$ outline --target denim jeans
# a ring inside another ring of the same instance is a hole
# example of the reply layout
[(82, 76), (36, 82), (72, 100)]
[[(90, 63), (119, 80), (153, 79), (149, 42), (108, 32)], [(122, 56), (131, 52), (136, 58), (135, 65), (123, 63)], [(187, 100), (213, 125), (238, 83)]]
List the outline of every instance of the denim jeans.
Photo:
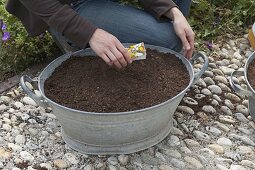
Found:
[[(173, 50), (178, 52), (182, 49), (182, 45), (180, 40), (175, 33), (173, 26), (170, 19), (157, 20), (150, 14), (143, 10), (139, 9), (129, 6), (119, 4), (116, 0), (81, 0), (81, 3), (77, 4), (73, 8), (79, 15), (85, 18), (98, 27), (112, 34), (118, 38), (122, 43), (136, 43), (143, 42), (149, 44), (165, 47)], [(191, 0), (174, 0), (184, 15), (188, 16)], [(58, 41), (60, 46), (66, 46), (67, 42), (72, 48), (76, 45), (72, 43), (55, 31), (51, 29), (54, 39)]]

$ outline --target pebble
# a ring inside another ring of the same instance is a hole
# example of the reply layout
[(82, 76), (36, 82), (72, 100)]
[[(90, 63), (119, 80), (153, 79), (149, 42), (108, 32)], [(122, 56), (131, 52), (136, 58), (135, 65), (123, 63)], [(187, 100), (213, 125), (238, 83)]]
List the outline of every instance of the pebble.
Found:
[(202, 89), (201, 93), (205, 94), (203, 95), (208, 95), (208, 96), (212, 95), (211, 91), (209, 89), (205, 88), (203, 89)]
[(22, 149), (22, 147), (13, 143), (8, 143), (8, 148), (12, 149), (14, 152), (20, 152)]
[(206, 87), (206, 84), (204, 80), (200, 78), (196, 83), (196, 85), (203, 87)]
[(187, 156), (183, 158), (185, 159), (184, 160), (192, 165), (197, 169), (199, 169), (203, 168), (203, 165), (200, 163), (201, 162), (196, 159), (192, 157)]
[(208, 89), (213, 93), (217, 94), (221, 94), (222, 92), (221, 88), (219, 86), (215, 85), (212, 85), (208, 86)]
[(65, 156), (65, 157), (71, 164), (75, 164), (74, 165), (79, 163), (79, 161), (74, 154), (70, 153), (66, 153)]
[(210, 105), (206, 105), (202, 107), (202, 109), (204, 112), (211, 113), (216, 113), (216, 112), (215, 108)]
[(183, 100), (186, 104), (191, 105), (198, 105), (198, 102), (190, 97), (184, 97)]
[(226, 116), (220, 115), (219, 118), (220, 121), (226, 123), (234, 123), (237, 121), (231, 116)]
[(173, 158), (174, 159), (170, 159), (169, 162), (176, 167), (180, 169), (182, 169), (186, 167), (186, 165), (183, 161)]
[(204, 122), (208, 122), (209, 120), (209, 118), (206, 113), (202, 112), (198, 112), (197, 115), (202, 119), (203, 119)]
[(12, 156), (12, 154), (4, 149), (5, 148), (0, 147), (0, 161), (2, 159), (9, 160)]
[(244, 106), (248, 107), (249, 100), (243, 100), (242, 103)]
[(53, 161), (54, 165), (55, 166), (60, 169), (64, 169), (68, 167), (68, 165), (64, 160), (60, 159), (57, 159)]
[(7, 106), (5, 104), (1, 104), (0, 107), (0, 111), (4, 111), (7, 110)]
[(165, 150), (163, 151), (165, 155), (166, 154), (168, 156), (176, 158), (180, 158), (179, 159), (183, 156), (176, 150), (172, 149), (167, 149), (169, 150)]
[(225, 99), (224, 103), (228, 108), (233, 109), (234, 109), (234, 105), (232, 103), (229, 99)]
[(210, 136), (207, 134), (203, 132), (195, 130), (193, 133), (197, 139), (205, 141), (209, 141), (210, 140)]
[(108, 158), (107, 161), (112, 165), (117, 165), (118, 163), (118, 159), (115, 157), (112, 156)]
[(235, 113), (235, 117), (238, 118), (236, 119), (242, 122), (248, 122), (249, 120), (241, 113)]
[(186, 154), (191, 154), (192, 152), (190, 149), (184, 146), (185, 147), (180, 147), (180, 151)]
[(11, 126), (8, 124), (3, 124), (2, 127), (2, 129), (8, 132), (9, 131), (11, 131)]
[(193, 147), (200, 146), (200, 144), (196, 141), (192, 139), (184, 139), (185, 142), (188, 147)]
[(206, 153), (208, 155), (213, 155), (211, 156), (215, 155), (214, 151), (213, 151), (210, 149), (206, 148), (202, 148), (200, 151), (203, 153)]
[(255, 163), (250, 161), (251, 160), (243, 160), (239, 163), (241, 163), (241, 165), (246, 166), (250, 168), (255, 169)]
[(177, 107), (177, 110), (188, 114), (194, 115), (194, 113), (193, 109), (187, 106), (181, 106), (181, 105)]
[(241, 56), (239, 52), (235, 52), (233, 55), (233, 57), (239, 60), (243, 59), (243, 57)]
[(222, 101), (218, 95), (214, 94), (213, 93), (213, 98), (219, 102), (221, 102)]
[(237, 113), (238, 112), (242, 113), (247, 116), (249, 115), (249, 111), (247, 107), (243, 105), (240, 105), (236, 106)]
[(110, 165), (108, 166), (109, 170), (117, 170), (116, 167), (112, 166), (114, 165)]
[(14, 103), (15, 107), (19, 109), (24, 107), (23, 103), (22, 103), (18, 101)]
[(172, 134), (169, 138), (168, 143), (168, 145), (174, 147), (172, 146), (176, 146), (180, 145), (180, 140), (177, 136), (173, 135)]
[(206, 84), (209, 85), (215, 85), (215, 84), (214, 80), (210, 77), (206, 77), (203, 79)]
[(229, 134), (229, 137), (231, 137), (242, 141), (243, 143), (248, 145), (255, 146), (255, 144), (251, 139), (246, 136), (242, 136), (235, 134)]
[(225, 137), (222, 137), (217, 140), (217, 144), (225, 146), (232, 146), (232, 141), (229, 139)]
[(211, 102), (212, 105), (214, 106), (218, 106), (219, 104), (220, 103), (216, 100), (214, 98)]
[(24, 135), (17, 135), (15, 138), (15, 143), (18, 144), (23, 145), (24, 144), (26, 140)]
[(120, 155), (119, 154), (118, 159), (121, 165), (125, 165), (124, 166), (128, 164), (129, 160), (129, 156), (127, 155)]
[(242, 128), (244, 127), (238, 127), (238, 130), (243, 133), (249, 135), (253, 134), (254, 132), (253, 133), (252, 129)]
[(223, 154), (225, 152), (223, 147), (217, 144), (211, 144), (207, 146), (209, 147), (209, 148), (215, 152), (219, 154)]
[(221, 106), (221, 110), (224, 114), (228, 115), (232, 115), (232, 111), (226, 106)]
[(10, 97), (6, 96), (0, 96), (0, 100), (6, 103), (10, 103), (11, 99)]
[(214, 79), (219, 82), (226, 84), (228, 84), (228, 81), (225, 77), (217, 75), (217, 77), (216, 75)]
[(236, 150), (236, 151), (242, 155), (243, 155), (249, 158), (254, 156), (254, 152), (252, 148), (248, 146), (238, 146)]
[(34, 158), (34, 156), (32, 156), (29, 152), (25, 151), (21, 151), (20, 154), (21, 157), (24, 161), (33, 162)]
[(175, 170), (173, 168), (167, 165), (160, 165), (159, 168), (159, 170)]
[(212, 72), (216, 74), (216, 75), (223, 76), (224, 76), (224, 73), (219, 69), (212, 69)]
[(216, 167), (220, 170), (229, 170), (229, 169), (222, 165), (218, 164), (216, 164)]
[(222, 90), (227, 92), (231, 92), (231, 90), (227, 85), (223, 83), (219, 83), (218, 85)]
[(205, 76), (209, 77), (213, 77), (214, 75), (214, 73), (212, 71), (206, 70), (204, 73)]
[(246, 170), (246, 168), (245, 168), (240, 165), (233, 165), (233, 163), (230, 167), (230, 170)]
[(171, 134), (175, 135), (182, 136), (184, 135), (182, 131), (179, 129), (175, 127), (174, 126), (171, 130)]
[(196, 94), (195, 97), (196, 99), (200, 100), (206, 97), (204, 94)]
[(28, 105), (37, 106), (37, 105), (33, 99), (29, 97), (26, 96), (22, 99), (23, 103), (24, 103)]
[(45, 168), (48, 170), (51, 170), (52, 168), (51, 164), (47, 163), (42, 163), (41, 162), (40, 167)]
[(218, 128), (211, 126), (206, 126), (206, 130), (209, 132), (210, 132), (215, 135), (218, 136), (222, 134), (222, 133)]
[(156, 166), (159, 165), (159, 160), (147, 154), (141, 154), (141, 159), (143, 163)]
[(241, 100), (237, 95), (230, 93), (226, 93), (225, 96), (226, 98), (234, 101), (235, 102), (240, 102)]
[(230, 130), (226, 125), (221, 123), (217, 121), (214, 122), (215, 124), (216, 125), (222, 130), (226, 132), (229, 132)]
[(231, 75), (231, 73), (236, 69), (230, 68), (229, 67), (231, 66), (225, 67), (226, 66), (221, 66), (220, 68), (222, 72), (226, 75)]

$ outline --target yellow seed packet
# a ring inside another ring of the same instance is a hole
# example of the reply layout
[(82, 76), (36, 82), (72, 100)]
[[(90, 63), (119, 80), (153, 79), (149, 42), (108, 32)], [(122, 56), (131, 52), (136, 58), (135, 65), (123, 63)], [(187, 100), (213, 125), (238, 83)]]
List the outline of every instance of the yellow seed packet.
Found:
[(128, 48), (128, 53), (129, 51), (132, 60), (139, 60), (146, 59), (146, 50), (143, 42), (138, 44), (132, 45)]

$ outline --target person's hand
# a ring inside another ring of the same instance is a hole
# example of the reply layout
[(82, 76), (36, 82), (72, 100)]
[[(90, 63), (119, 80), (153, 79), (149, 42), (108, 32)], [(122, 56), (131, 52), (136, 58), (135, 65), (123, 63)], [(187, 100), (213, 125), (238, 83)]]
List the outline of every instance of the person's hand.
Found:
[(114, 66), (119, 69), (120, 69), (125, 67), (132, 62), (131, 58), (127, 50), (120, 42), (116, 37), (109, 33), (101, 29), (97, 29), (93, 35), (92, 36), (89, 42), (90, 46), (98, 56), (102, 58), (109, 66)]
[(174, 29), (178, 37), (181, 39), (183, 47), (184, 53), (183, 53), (185, 57), (189, 59), (191, 58), (194, 51), (194, 43), (195, 35), (192, 29), (186, 19), (178, 8), (174, 7), (175, 8), (170, 9), (169, 14), (168, 14), (173, 21), (173, 23)]

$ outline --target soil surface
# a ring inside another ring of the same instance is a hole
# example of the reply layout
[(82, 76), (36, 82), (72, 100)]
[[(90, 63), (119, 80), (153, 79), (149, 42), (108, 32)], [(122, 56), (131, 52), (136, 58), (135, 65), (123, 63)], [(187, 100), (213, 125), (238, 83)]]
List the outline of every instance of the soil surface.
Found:
[(93, 112), (119, 112), (136, 110), (156, 105), (174, 97), (188, 86), (190, 79), (188, 72), (184, 64), (178, 58), (171, 54), (166, 54), (160, 53), (154, 50), (147, 49), (147, 59), (145, 60), (135, 61), (125, 69), (118, 71), (107, 66), (101, 58), (97, 57), (72, 57), (56, 69), (50, 78), (45, 81), (45, 95), (49, 98), (58, 103), (67, 107), (79, 110)]
[(248, 80), (254, 90), (255, 88), (255, 60), (253, 60), (249, 65), (248, 70), (247, 74), (248, 72)]

